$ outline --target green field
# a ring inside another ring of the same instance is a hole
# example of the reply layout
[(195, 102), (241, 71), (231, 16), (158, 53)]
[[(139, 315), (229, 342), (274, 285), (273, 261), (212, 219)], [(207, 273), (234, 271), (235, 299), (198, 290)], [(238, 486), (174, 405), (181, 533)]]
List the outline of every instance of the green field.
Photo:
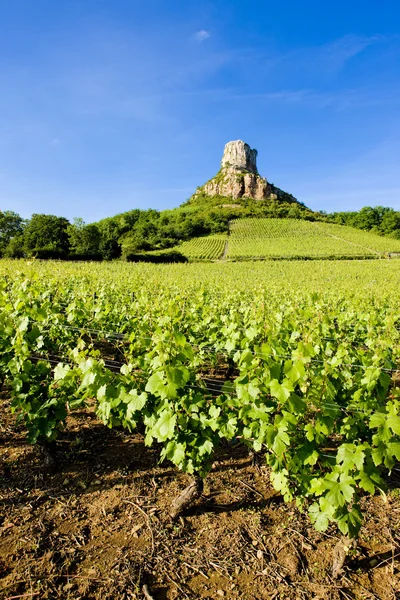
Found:
[(400, 252), (400, 241), (376, 235), (359, 230), (334, 224), (286, 219), (278, 219), (250, 218), (235, 220), (231, 223), (227, 257), (234, 259), (264, 258), (332, 258), (376, 256), (391, 252)]
[(212, 235), (194, 238), (188, 241), (182, 243), (182, 244), (175, 248), (177, 250), (189, 258), (202, 259), (219, 259), (223, 255), (227, 238), (227, 234), (215, 234)]
[(283, 218), (242, 218), (231, 221), (229, 235), (217, 234), (194, 238), (173, 248), (192, 260), (215, 260), (222, 259), (240, 260), (263, 259), (312, 259), (379, 258), (386, 255), (400, 253), (400, 240), (388, 238), (357, 229), (329, 223)]

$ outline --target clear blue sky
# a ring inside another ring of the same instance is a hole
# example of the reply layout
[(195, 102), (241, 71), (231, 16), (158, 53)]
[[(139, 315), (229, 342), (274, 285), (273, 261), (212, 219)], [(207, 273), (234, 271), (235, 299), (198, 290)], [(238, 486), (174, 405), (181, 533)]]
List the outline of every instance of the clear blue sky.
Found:
[(400, 209), (400, 9), (399, 0), (288, 0), (284, 1), (102, 0), (0, 0), (0, 210), (12, 209), (28, 218), (34, 211), (83, 218), (88, 222), (137, 207), (162, 209), (177, 206), (218, 170), (225, 142), (240, 138), (259, 150), (258, 165), (261, 174), (314, 209), (345, 210), (380, 204)]

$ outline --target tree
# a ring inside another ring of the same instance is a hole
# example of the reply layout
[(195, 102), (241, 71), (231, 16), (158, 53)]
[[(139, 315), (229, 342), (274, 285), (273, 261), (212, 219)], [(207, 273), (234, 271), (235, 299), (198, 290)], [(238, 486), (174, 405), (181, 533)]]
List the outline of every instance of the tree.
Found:
[(23, 243), (23, 235), (18, 235), (12, 238), (11, 238), (9, 242), (5, 248), (3, 252), (3, 256), (9, 258), (24, 258), (25, 254)]
[(96, 225), (92, 224), (86, 225), (81, 218), (75, 218), (73, 224), (68, 227), (68, 231), (70, 246), (70, 252), (76, 255), (79, 255), (87, 257), (96, 256), (100, 254), (99, 245), (100, 247), (101, 235), (99, 229)]
[(400, 212), (392, 210), (386, 212), (383, 216), (380, 226), (380, 228), (383, 234), (390, 234), (396, 231), (400, 231)]
[(6, 248), (10, 242), (13, 238), (22, 234), (23, 230), (24, 222), (22, 218), (16, 213), (12, 211), (0, 211), (0, 255), (4, 254)]
[(40, 258), (66, 258), (68, 254), (70, 246), (68, 231), (70, 224), (66, 218), (43, 214), (33, 214), (24, 231), (24, 245), (26, 252), (29, 256), (36, 256)]
[(119, 241), (120, 233), (118, 225), (111, 219), (106, 219), (98, 224), (99, 230), (101, 236), (99, 246), (100, 253), (105, 260), (109, 260), (117, 258), (121, 255), (121, 247)]

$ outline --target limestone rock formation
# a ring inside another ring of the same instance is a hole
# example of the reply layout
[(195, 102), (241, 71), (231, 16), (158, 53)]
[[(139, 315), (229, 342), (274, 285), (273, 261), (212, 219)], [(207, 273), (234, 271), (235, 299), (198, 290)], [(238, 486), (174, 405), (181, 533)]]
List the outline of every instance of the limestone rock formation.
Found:
[(221, 168), (233, 167), (245, 170), (255, 174), (257, 174), (256, 158), (258, 153), (256, 149), (251, 149), (249, 145), (240, 140), (228, 142), (225, 146), (221, 164)]
[(259, 175), (256, 162), (257, 156), (257, 150), (253, 149), (245, 142), (239, 140), (229, 142), (225, 145), (224, 152), (221, 163), (221, 168), (217, 175), (200, 188), (198, 189), (197, 194), (202, 193), (208, 196), (218, 196), (230, 197), (235, 200), (241, 198), (251, 198), (257, 200), (273, 200), (280, 199), (293, 202), (295, 198), (272, 185), (264, 178)]

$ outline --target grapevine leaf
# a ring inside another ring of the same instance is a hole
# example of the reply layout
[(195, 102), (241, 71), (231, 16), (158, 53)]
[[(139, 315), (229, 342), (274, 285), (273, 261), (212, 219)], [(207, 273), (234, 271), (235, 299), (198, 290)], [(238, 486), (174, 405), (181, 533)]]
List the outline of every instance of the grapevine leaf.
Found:
[(17, 328), (17, 332), (22, 333), (27, 330), (29, 322), (29, 317), (25, 316), (26, 317), (21, 318), (19, 322), (19, 324)]
[(288, 405), (291, 411), (295, 414), (302, 414), (306, 411), (307, 405), (304, 399), (294, 393), (292, 393), (289, 398)]
[(173, 437), (177, 417), (172, 413), (168, 410), (163, 410), (160, 415), (158, 419), (152, 429), (151, 435), (156, 438), (158, 442), (162, 442)]
[(278, 379), (273, 379), (270, 383), (270, 388), (272, 396), (276, 397), (279, 401), (279, 402), (284, 403), (290, 396), (290, 390), (285, 386), (279, 383)]
[(284, 469), (277, 472), (272, 471), (270, 475), (271, 482), (275, 490), (280, 492), (283, 494), (287, 493), (289, 490), (288, 470)]
[(359, 475), (359, 483), (360, 487), (371, 494), (375, 494), (375, 486), (372, 480), (367, 472), (363, 471), (361, 471)]
[(329, 516), (326, 512), (321, 512), (319, 504), (315, 501), (310, 507), (308, 511), (310, 519), (314, 526), (316, 530), (321, 532), (325, 531), (328, 527), (329, 523)]
[(356, 483), (353, 478), (343, 474), (340, 477), (340, 481), (336, 481), (333, 476), (328, 476), (324, 478), (324, 486), (329, 492), (325, 495), (326, 499), (332, 506), (341, 507), (352, 500), (354, 493), (354, 487), (351, 485)]
[(315, 465), (318, 460), (319, 456), (319, 455), (318, 451), (314, 449), (303, 461), (303, 464), (307, 465), (311, 465), (311, 466)]
[(354, 503), (350, 511), (345, 506), (341, 508), (338, 512), (336, 516), (338, 526), (341, 532), (345, 535), (351, 538), (355, 537), (358, 533), (361, 526), (362, 520), (362, 515), (360, 509), (358, 505)]
[(363, 451), (362, 447), (358, 447), (354, 444), (343, 444), (338, 448), (337, 455), (337, 463), (342, 465), (345, 472), (352, 470), (354, 466), (358, 469), (361, 470), (364, 462), (365, 454)]
[(384, 427), (386, 425), (386, 421), (387, 415), (383, 413), (377, 413), (379, 412), (372, 414), (370, 418), (369, 427), (372, 428)]
[(96, 373), (95, 373), (91, 371), (87, 371), (82, 379), (80, 389), (83, 389), (91, 386), (95, 382), (96, 378)]
[[(136, 390), (131, 390), (131, 392), (124, 397), (124, 402), (127, 402), (126, 413), (126, 417), (129, 421), (129, 419), (134, 419), (134, 413), (143, 409), (147, 401), (147, 394), (143, 393), (139, 395)], [(129, 401), (129, 397), (132, 399)]]
[(178, 367), (166, 367), (165, 372), (166, 370), (166, 376), (169, 383), (173, 385), (177, 389), (178, 389), (184, 386), (190, 378), (190, 373), (188, 369), (183, 366)]
[(63, 380), (71, 369), (69, 364), (63, 365), (62, 363), (58, 363), (60, 364), (57, 364), (54, 370), (54, 380), (57, 381)]
[(163, 451), (163, 455), (170, 460), (174, 465), (179, 466), (183, 463), (186, 454), (185, 451), (186, 448), (184, 444), (175, 442), (173, 439), (167, 445)]
[(400, 443), (398, 442), (391, 442), (387, 444), (387, 448), (388, 452), (391, 456), (394, 456), (399, 462), (400, 460)]
[(304, 428), (306, 432), (306, 437), (309, 442), (310, 442), (314, 441), (315, 435), (315, 429), (311, 423), (308, 423)]
[(389, 415), (386, 420), (387, 424), (387, 425), (396, 435), (400, 435), (400, 416), (394, 415)]
[(341, 491), (346, 502), (351, 502), (353, 498), (354, 494), (354, 489), (355, 483), (354, 478), (346, 475), (347, 474), (342, 474), (340, 477), (340, 481)]
[(372, 449), (371, 456), (372, 458), (375, 466), (379, 466), (380, 465), (384, 462), (385, 454), (385, 447), (383, 444), (379, 444), (377, 447)]
[(165, 397), (165, 384), (161, 374), (157, 372), (151, 375), (146, 385), (145, 390), (150, 393), (157, 396)]
[(209, 454), (211, 454), (214, 448), (214, 445), (211, 440), (207, 439), (206, 439), (200, 443), (197, 447), (198, 447), (199, 455), (202, 456)]
[(302, 361), (298, 361), (293, 364), (293, 365), (291, 369), (286, 375), (290, 380), (293, 383), (295, 383), (300, 379), (305, 376), (305, 369), (304, 364)]

